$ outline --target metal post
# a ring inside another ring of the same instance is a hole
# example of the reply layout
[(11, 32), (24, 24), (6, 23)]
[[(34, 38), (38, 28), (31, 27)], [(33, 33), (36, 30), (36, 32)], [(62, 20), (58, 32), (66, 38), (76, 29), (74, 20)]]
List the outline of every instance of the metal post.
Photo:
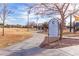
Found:
[(72, 32), (72, 15), (70, 15), (70, 32)]
[(74, 34), (76, 30), (75, 29), (75, 20), (73, 23), (74, 28), (73, 29)]
[(37, 27), (36, 25), (38, 31), (38, 23), (39, 17), (38, 19), (38, 15), (37, 13), (37, 18), (36, 23), (37, 21)]
[(30, 11), (28, 11), (28, 15), (27, 20), (28, 18), (28, 24), (27, 22), (28, 27), (27, 31), (29, 31), (29, 17)]

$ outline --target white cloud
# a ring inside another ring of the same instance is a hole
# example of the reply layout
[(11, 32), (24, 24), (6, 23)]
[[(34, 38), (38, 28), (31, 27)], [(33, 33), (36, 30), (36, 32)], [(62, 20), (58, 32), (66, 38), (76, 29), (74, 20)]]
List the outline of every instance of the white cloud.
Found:
[(6, 20), (16, 20), (14, 17), (10, 16), (8, 16)]

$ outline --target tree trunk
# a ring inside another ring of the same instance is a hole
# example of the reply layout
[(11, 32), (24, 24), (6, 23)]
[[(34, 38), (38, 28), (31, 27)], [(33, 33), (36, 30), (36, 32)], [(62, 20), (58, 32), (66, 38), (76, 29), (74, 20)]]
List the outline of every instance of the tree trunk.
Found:
[(60, 28), (60, 40), (62, 40), (63, 35), (64, 23), (64, 15), (62, 13), (61, 17)]
[(62, 24), (60, 22), (60, 36), (59, 40), (63, 39), (62, 38)]
[(3, 20), (2, 18), (3, 22), (3, 26), (2, 31), (3, 31), (2, 36), (4, 36), (4, 28), (5, 24), (6, 14), (6, 4), (4, 4), (3, 7)]
[(62, 40), (63, 32), (63, 25), (64, 24), (60, 23), (60, 40)]
[(4, 36), (4, 20), (3, 22), (3, 27), (2, 32), (2, 36)]

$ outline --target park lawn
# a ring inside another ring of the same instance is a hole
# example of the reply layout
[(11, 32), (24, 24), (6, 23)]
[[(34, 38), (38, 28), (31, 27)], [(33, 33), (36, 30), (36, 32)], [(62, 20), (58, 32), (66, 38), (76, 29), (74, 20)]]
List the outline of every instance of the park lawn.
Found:
[(20, 42), (29, 38), (32, 37), (32, 33), (31, 32), (27, 32), (27, 29), (23, 28), (5, 28), (5, 34), (6, 35), (2, 36), (2, 29), (0, 27), (0, 48), (5, 48), (6, 47), (14, 44)]

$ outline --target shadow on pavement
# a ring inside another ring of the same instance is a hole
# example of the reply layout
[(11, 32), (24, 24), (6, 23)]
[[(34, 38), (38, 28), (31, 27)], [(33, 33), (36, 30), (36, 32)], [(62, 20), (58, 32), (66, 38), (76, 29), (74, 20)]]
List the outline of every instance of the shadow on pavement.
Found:
[(38, 47), (34, 47), (34, 48), (27, 49), (23, 49), (12, 53), (13, 54), (7, 55), (10, 56), (30, 56), (35, 55), (42, 52), (42, 51), (46, 51), (44, 50), (46, 49)]

